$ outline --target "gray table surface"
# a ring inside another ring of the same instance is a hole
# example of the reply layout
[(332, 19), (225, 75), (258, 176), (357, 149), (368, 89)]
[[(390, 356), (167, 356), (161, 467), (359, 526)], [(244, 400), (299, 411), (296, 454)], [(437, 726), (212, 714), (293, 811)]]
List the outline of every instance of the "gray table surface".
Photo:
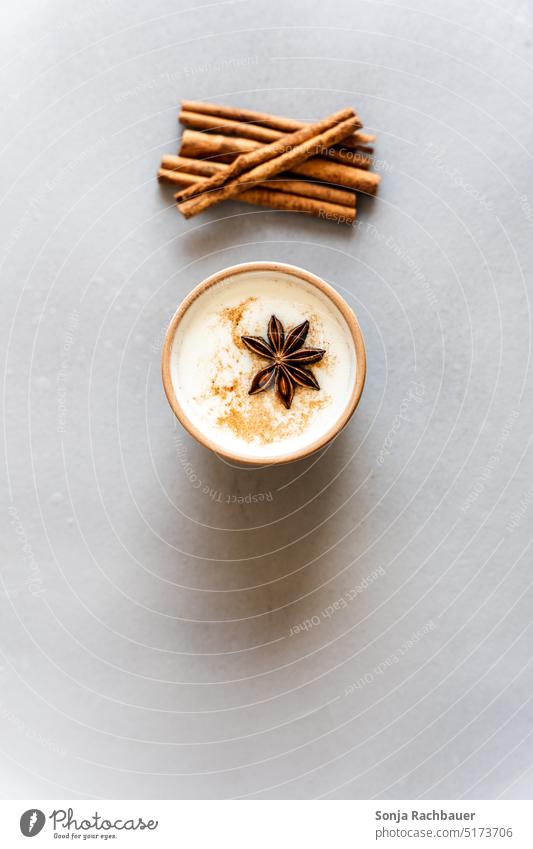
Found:
[[(533, 782), (531, 626), (532, 415), (530, 278), (533, 270), (532, 107), (533, 10), (520, 0), (373, 0), (234, 2), (36, 0), (11, 4), (3, 34), (1, 193), (2, 239), (3, 516), (0, 639), (0, 792), (4, 797), (211, 798), (522, 798), (530, 796)], [(161, 337), (178, 302), (200, 279), (224, 266), (253, 259), (276, 259), (304, 266), (335, 284), (358, 313), (367, 344), (368, 378), (361, 405), (346, 431), (323, 453), (297, 465), (261, 470), (235, 468), (198, 446), (175, 422), (163, 396), (159, 371)], [(384, 181), (378, 199), (362, 201), (356, 229), (231, 203), (186, 223), (154, 177), (160, 154), (177, 150), (177, 102), (186, 97), (232, 103), (308, 119), (352, 103), (379, 138), (375, 156)]]

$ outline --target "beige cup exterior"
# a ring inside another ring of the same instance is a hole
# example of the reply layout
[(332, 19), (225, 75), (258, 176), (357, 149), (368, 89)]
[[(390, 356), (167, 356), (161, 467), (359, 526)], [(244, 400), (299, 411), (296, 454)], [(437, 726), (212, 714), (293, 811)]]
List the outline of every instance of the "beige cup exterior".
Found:
[[(231, 461), (246, 465), (272, 465), (288, 463), (307, 457), (326, 445), (343, 429), (355, 411), (363, 390), (366, 374), (366, 357), (363, 337), (355, 314), (341, 296), (328, 284), (320, 278), (301, 268), (278, 262), (249, 262), (226, 268), (212, 275), (197, 285), (183, 301), (171, 320), (164, 341), (162, 353), (162, 376), (164, 389), (170, 406), (183, 427), (200, 443), (217, 454)], [(180, 321), (193, 302), (211, 287), (230, 277), (256, 271), (269, 271), (286, 274), (316, 287), (328, 297), (342, 314), (349, 328), (353, 340), (356, 358), (356, 371), (354, 385), (346, 406), (333, 427), (319, 438), (302, 449), (264, 460), (226, 451), (204, 435), (187, 417), (175, 393), (171, 375), (171, 355), (174, 338)]]

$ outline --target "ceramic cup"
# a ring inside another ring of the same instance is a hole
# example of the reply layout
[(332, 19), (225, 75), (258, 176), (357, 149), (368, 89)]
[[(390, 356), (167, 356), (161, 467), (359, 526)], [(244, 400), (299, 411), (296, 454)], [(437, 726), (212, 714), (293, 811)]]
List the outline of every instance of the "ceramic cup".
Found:
[[(333, 440), (349, 421), (359, 402), (365, 381), (366, 361), (363, 337), (354, 312), (334, 288), (317, 276), (298, 267), (276, 262), (251, 262), (223, 269), (199, 283), (183, 301), (172, 318), (165, 337), (162, 355), (162, 373), (164, 389), (171, 408), (183, 427), (204, 446), (231, 461), (243, 464), (257, 465), (286, 463), (307, 457)], [(254, 374), (269, 364), (242, 344), (241, 335), (267, 336), (267, 326), (272, 313), (283, 323), (286, 332), (302, 321), (309, 320), (309, 333), (304, 345), (326, 350), (323, 360), (310, 366), (321, 390), (297, 386), (291, 409), (286, 410), (272, 386), (257, 395), (248, 392)]]

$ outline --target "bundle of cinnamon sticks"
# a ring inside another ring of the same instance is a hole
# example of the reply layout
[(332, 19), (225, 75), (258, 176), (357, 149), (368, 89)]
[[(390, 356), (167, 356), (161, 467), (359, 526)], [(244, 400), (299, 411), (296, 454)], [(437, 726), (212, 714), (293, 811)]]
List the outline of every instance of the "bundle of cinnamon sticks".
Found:
[(181, 187), (175, 196), (178, 209), (187, 219), (225, 199), (234, 198), (248, 203), (280, 210), (299, 211), (342, 223), (353, 223), (356, 215), (356, 192), (375, 194), (381, 177), (370, 170), (374, 136), (360, 132), (363, 123), (351, 108), (341, 110), (320, 121), (312, 124), (250, 110), (193, 101), (183, 101), (178, 120), (186, 127), (178, 155), (163, 155), (158, 178)]

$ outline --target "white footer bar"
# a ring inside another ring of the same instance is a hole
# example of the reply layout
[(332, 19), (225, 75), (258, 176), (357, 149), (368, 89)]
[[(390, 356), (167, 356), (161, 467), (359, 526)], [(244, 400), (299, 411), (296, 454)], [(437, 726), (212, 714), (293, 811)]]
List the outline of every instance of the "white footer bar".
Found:
[(525, 801), (347, 801), (178, 801), (136, 800), (70, 801), (26, 800), (22, 801), (0, 801), (0, 845), (7, 847), (26, 846), (41, 847), (69, 845), (133, 847), (179, 847), (183, 849), (211, 849), (228, 846), (232, 849), (364, 849), (371, 846), (432, 848), (489, 846), (510, 849), (531, 849), (533, 845), (533, 822), (531, 802)]

